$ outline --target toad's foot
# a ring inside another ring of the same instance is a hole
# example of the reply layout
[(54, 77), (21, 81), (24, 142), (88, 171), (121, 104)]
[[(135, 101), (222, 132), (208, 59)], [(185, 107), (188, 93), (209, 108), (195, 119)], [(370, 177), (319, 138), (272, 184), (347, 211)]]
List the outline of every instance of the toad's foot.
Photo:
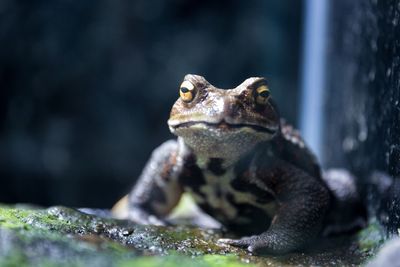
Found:
[(261, 236), (254, 235), (256, 236), (244, 237), (240, 239), (231, 239), (227, 238), (219, 239), (218, 242), (222, 244), (226, 244), (243, 248), (247, 249), (250, 252), (259, 252), (268, 247), (268, 243), (266, 239), (265, 241)]

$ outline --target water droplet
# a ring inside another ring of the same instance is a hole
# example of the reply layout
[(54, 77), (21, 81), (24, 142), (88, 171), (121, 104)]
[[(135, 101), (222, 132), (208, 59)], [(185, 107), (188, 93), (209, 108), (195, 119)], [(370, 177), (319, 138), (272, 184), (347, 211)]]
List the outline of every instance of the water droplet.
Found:
[(371, 69), (368, 74), (368, 77), (369, 81), (373, 81), (375, 78), (375, 70), (373, 69)]
[(352, 151), (354, 148), (356, 143), (354, 139), (351, 137), (346, 137), (343, 142), (342, 145), (343, 150), (346, 152)]
[(368, 133), (366, 129), (365, 129), (361, 131), (360, 131), (358, 135), (358, 140), (361, 142), (365, 141), (367, 139), (368, 135)]
[(246, 258), (241, 260), (243, 261), (242, 262), (246, 263), (250, 263), (250, 259)]
[(375, 39), (374, 39), (370, 41), (370, 45), (373, 52), (376, 52), (378, 50), (377, 43)]
[(126, 229), (122, 231), (122, 235), (124, 236), (128, 236), (132, 234), (133, 233), (133, 229)]
[(390, 77), (392, 72), (392, 69), (390, 68), (388, 68), (386, 72), (386, 77)]
[(392, 20), (392, 24), (395, 26), (399, 25), (398, 24), (398, 17), (396, 17)]
[(358, 140), (361, 142), (365, 141), (367, 139), (368, 135), (368, 129), (366, 120), (365, 116), (359, 116), (358, 120), (359, 126)]

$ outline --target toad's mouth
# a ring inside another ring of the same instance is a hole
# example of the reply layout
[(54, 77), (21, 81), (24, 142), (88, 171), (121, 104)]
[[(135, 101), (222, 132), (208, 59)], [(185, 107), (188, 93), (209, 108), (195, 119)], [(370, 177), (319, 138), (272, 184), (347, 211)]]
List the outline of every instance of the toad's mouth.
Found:
[(205, 121), (189, 121), (191, 122), (186, 122), (182, 123), (172, 126), (172, 128), (176, 130), (184, 128), (193, 128), (197, 127), (202, 128), (207, 128), (223, 130), (229, 131), (230, 130), (236, 130), (244, 128), (249, 128), (255, 131), (268, 133), (270, 135), (274, 135), (277, 131), (277, 129), (273, 128), (264, 127), (264, 126), (250, 124), (242, 123), (234, 124), (224, 121), (216, 123), (212, 123)]

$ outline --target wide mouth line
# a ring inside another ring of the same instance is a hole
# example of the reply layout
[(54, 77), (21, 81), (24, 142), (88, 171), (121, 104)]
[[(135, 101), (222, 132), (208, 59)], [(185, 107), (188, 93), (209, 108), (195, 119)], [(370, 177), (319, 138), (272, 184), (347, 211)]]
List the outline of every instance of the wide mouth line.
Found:
[(226, 121), (216, 122), (218, 123), (213, 123), (205, 121), (192, 121), (188, 122), (184, 122), (173, 126), (173, 128), (190, 127), (197, 124), (204, 124), (211, 127), (216, 128), (222, 128), (226, 127), (228, 128), (237, 129), (246, 127), (251, 128), (257, 131), (266, 132), (270, 134), (273, 134), (277, 131), (272, 129), (257, 125), (242, 123), (237, 124), (227, 123)]

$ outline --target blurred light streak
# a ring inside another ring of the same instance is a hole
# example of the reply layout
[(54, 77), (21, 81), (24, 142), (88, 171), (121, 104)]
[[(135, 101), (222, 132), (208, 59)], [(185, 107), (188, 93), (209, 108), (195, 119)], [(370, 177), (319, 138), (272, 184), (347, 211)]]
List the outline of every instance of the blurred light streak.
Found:
[(326, 56), (326, 44), (327, 18), (328, 0), (305, 0), (305, 17), (303, 53), (302, 80), (302, 93), (300, 119), (300, 129), (305, 140), (321, 162), (323, 161), (321, 147), (321, 142), (323, 131), (323, 114), (325, 70)]

